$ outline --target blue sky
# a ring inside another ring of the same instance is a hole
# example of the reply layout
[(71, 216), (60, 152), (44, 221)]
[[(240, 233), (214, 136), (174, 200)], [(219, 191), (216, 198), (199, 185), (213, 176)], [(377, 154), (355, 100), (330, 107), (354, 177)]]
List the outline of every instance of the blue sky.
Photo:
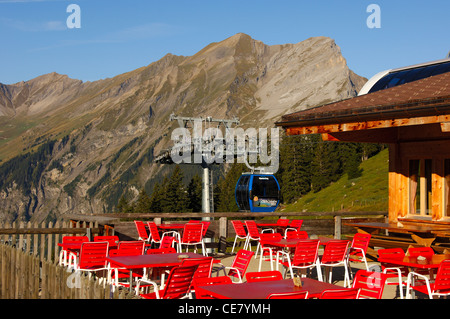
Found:
[[(450, 0), (409, 1), (401, 0), (323, 0), (307, 1), (299, 0), (259, 1), (249, 0), (167, 0), (163, 1), (143, 0), (111, 1), (99, 0), (0, 0), (0, 82), (7, 84), (25, 81), (46, 73), (55, 72), (85, 81), (93, 81), (117, 75), (149, 64), (158, 60), (168, 53), (188, 56), (194, 54), (210, 43), (221, 41), (241, 31), (269, 45), (299, 42), (314, 36), (325, 36), (333, 38), (340, 47), (349, 67), (358, 74), (369, 78), (382, 70), (445, 58), (450, 50), (450, 18)], [(369, 4), (376, 4), (380, 7), (381, 28), (368, 28), (366, 21), (373, 12), (366, 12)], [(73, 13), (65, 11), (70, 4), (77, 4), (81, 11), (80, 18), (81, 28), (68, 28), (66, 20)]]

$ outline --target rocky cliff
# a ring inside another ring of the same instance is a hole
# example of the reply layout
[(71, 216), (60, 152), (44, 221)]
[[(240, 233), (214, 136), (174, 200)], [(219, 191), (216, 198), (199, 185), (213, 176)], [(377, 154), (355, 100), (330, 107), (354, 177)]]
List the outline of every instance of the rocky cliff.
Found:
[[(0, 184), (0, 220), (31, 220), (40, 221), (50, 216), (56, 218), (65, 213), (111, 213), (122, 194), (137, 195), (141, 187), (151, 188), (152, 181), (161, 177), (165, 168), (153, 163), (154, 156), (171, 145), (170, 132), (177, 124), (168, 120), (171, 113), (183, 116), (213, 116), (217, 118), (239, 118), (243, 127), (271, 127), (282, 115), (322, 104), (355, 96), (366, 80), (351, 71), (334, 40), (326, 37), (311, 38), (296, 44), (275, 45), (269, 46), (244, 34), (238, 34), (223, 41), (210, 44), (194, 55), (187, 57), (168, 54), (152, 64), (118, 76), (93, 82), (83, 82), (55, 73), (46, 74), (31, 80), (10, 85), (0, 85), (0, 176), (4, 179)], [(27, 169), (29, 174), (19, 174)]]

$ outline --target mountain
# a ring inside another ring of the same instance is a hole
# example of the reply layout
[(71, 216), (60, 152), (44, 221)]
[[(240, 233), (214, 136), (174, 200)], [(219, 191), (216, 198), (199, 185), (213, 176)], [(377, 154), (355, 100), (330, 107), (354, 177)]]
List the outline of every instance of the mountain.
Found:
[(47, 218), (57, 218), (64, 213), (103, 213), (112, 212), (121, 196), (136, 197), (142, 188), (151, 189), (153, 181), (160, 180), (169, 167), (153, 163), (154, 156), (173, 144), (169, 136), (178, 123), (169, 120), (170, 115), (224, 118), (238, 117), (243, 127), (271, 127), (282, 115), (319, 105), (355, 96), (366, 80), (351, 71), (334, 40), (326, 37), (314, 37), (296, 44), (267, 45), (241, 33), (219, 42), (210, 44), (194, 55), (186, 57), (169, 54), (149, 65), (114, 77), (91, 82), (82, 82), (57, 73), (50, 73), (31, 80), (10, 85), (0, 84), (0, 220), (26, 220), (41, 221)]

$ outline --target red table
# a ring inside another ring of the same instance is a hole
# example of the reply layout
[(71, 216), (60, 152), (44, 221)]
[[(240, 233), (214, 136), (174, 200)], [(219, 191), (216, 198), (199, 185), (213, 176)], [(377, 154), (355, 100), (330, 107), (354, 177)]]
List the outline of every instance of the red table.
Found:
[[(430, 256), (421, 256), (426, 259), (418, 259), (418, 256), (407, 256), (395, 258), (394, 257), (388, 258), (378, 258), (378, 261), (384, 263), (389, 263), (393, 265), (405, 266), (413, 270), (418, 269), (426, 270), (427, 268), (430, 272), (430, 277), (433, 278), (433, 271), (439, 268), (441, 262), (444, 260), (450, 259), (450, 254), (437, 254)], [(412, 279), (414, 284), (414, 275)], [(414, 290), (413, 292), (413, 299), (414, 297)]]
[(160, 229), (168, 230), (173, 229), (184, 229), (185, 224), (179, 223), (175, 223), (177, 224), (157, 224), (157, 227)]
[(204, 256), (200, 254), (192, 253), (179, 253), (157, 254), (144, 255), (124, 256), (117, 256), (107, 257), (107, 261), (111, 264), (111, 268), (124, 268), (130, 271), (130, 292), (132, 289), (132, 274), (133, 270), (147, 268), (173, 267), (181, 265), (183, 259), (179, 258), (180, 255), (187, 255), (191, 258), (204, 258)]
[(230, 284), (226, 284), (202, 286), (197, 287), (197, 289), (201, 289), (218, 298), (225, 299), (266, 299), (270, 294), (277, 293), (285, 293), (301, 291), (308, 291), (308, 298), (318, 298), (324, 290), (331, 290), (344, 289), (343, 287), (328, 283), (319, 281), (309, 278), (302, 278), (302, 287), (296, 287), (294, 284), (292, 279), (256, 282), (247, 282), (239, 284), (234, 283)]
[[(295, 248), (299, 242), (305, 241), (310, 239), (298, 239), (294, 238), (290, 239), (286, 239), (282, 238), (284, 239), (282, 239), (278, 241), (269, 240), (271, 241), (265, 240), (263, 240), (262, 243), (272, 246), (288, 248)], [(326, 245), (329, 241), (333, 240), (332, 238), (322, 237), (319, 238), (320, 245)]]

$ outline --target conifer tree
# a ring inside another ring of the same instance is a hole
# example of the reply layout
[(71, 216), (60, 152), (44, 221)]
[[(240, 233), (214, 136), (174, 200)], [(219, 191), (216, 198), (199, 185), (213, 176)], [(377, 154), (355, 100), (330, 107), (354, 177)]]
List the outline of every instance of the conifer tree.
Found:
[(150, 199), (145, 190), (146, 189), (142, 189), (139, 194), (138, 198), (134, 206), (134, 212), (137, 213), (143, 214), (145, 213), (149, 213), (151, 208), (151, 203)]
[(194, 176), (191, 180), (187, 188), (187, 192), (189, 201), (188, 209), (192, 212), (201, 212), (202, 210), (202, 180), (199, 175), (194, 175)]

